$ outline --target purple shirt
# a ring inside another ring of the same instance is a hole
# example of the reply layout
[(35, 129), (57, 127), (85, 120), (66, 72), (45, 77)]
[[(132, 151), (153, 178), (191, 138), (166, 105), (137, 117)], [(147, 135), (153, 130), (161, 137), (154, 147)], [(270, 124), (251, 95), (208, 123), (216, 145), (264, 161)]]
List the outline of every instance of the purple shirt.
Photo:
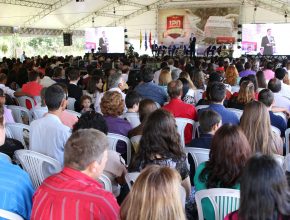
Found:
[(254, 75), (257, 73), (255, 71), (248, 69), (249, 70), (244, 70), (239, 73), (240, 78), (241, 77), (245, 77), (249, 75)]
[[(121, 118), (109, 116), (104, 116), (104, 118), (107, 124), (109, 133), (119, 134), (127, 137), (130, 130), (132, 130), (132, 127), (129, 122)], [(116, 148), (118, 150), (116, 151), (122, 154), (126, 152), (126, 146), (125, 144), (121, 142), (120, 144), (119, 141)]]

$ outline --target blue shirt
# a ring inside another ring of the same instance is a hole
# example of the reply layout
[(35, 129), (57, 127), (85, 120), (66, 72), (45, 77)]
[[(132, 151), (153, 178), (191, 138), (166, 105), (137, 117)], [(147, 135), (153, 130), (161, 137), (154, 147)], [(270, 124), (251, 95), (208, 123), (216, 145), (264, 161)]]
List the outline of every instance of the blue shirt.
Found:
[(210, 149), (211, 145), (211, 143), (213, 136), (212, 134), (200, 134), (202, 135), (198, 138), (194, 139), (190, 142), (191, 143), (186, 146), (190, 147), (201, 148), (207, 149)]
[(0, 155), (0, 208), (20, 215), (25, 219), (30, 219), (30, 217), (32, 206), (32, 197), (34, 193), (34, 189), (31, 182), (29, 175), (18, 166), (13, 164), (6, 158), (2, 155)]
[(234, 113), (227, 109), (221, 104), (210, 104), (208, 108), (200, 109), (198, 113), (201, 114), (201, 112), (202, 112), (206, 110), (212, 110), (218, 113), (222, 118), (222, 124), (230, 123), (234, 125), (238, 125), (240, 121), (239, 120), (235, 113)]
[(138, 85), (135, 89), (143, 98), (150, 99), (158, 103), (162, 106), (167, 100), (167, 94), (163, 88), (157, 85), (152, 82), (146, 82), (148, 83), (143, 83)]
[(281, 132), (281, 136), (284, 137), (285, 135), (285, 130), (287, 129), (287, 125), (283, 118), (280, 116), (276, 115), (271, 111), (269, 111), (270, 119), (272, 127), (273, 126), (277, 127)]

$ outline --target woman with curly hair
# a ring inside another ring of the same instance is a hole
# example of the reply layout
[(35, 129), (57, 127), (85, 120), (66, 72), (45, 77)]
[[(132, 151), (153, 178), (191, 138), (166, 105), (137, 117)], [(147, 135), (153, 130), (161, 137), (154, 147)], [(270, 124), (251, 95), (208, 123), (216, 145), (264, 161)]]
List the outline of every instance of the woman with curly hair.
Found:
[(233, 86), (237, 84), (237, 80), (239, 76), (239, 74), (237, 68), (236, 69), (235, 65), (231, 65), (226, 69), (225, 74), (225, 83), (229, 84), (229, 85)]
[(143, 169), (148, 165), (156, 164), (161, 166), (165, 166), (173, 168), (177, 170), (181, 176), (182, 180), (182, 185), (185, 189), (188, 197), (190, 194), (191, 188), (189, 176), (189, 171), (187, 166), (186, 157), (185, 153), (183, 151), (180, 140), (180, 136), (178, 133), (175, 120), (171, 113), (167, 111), (162, 109), (158, 109), (152, 113), (148, 118), (146, 123), (143, 129), (143, 133), (142, 137), (140, 141), (140, 148), (138, 152), (134, 158), (130, 167), (132, 171), (136, 171), (139, 172)]
[[(248, 141), (246, 137), (240, 128), (236, 125), (224, 124), (215, 134), (212, 140), (210, 153), (209, 156), (209, 161), (200, 164), (197, 168), (194, 178), (194, 182), (196, 191), (213, 188), (228, 188), (239, 189), (240, 187), (239, 183), (240, 179), (241, 173), (248, 159), (251, 155), (251, 148)], [(204, 199), (202, 202), (204, 217), (207, 220), (214, 220), (215, 216), (213, 207), (209, 199)]]
[[(132, 128), (129, 122), (119, 117), (123, 114), (123, 112), (125, 104), (121, 94), (119, 92), (115, 91), (109, 91), (105, 92), (100, 104), (101, 110), (103, 114), (106, 121), (108, 127), (108, 131), (111, 133), (119, 134), (124, 136), (128, 136), (128, 133)], [(126, 154), (126, 147), (122, 142), (118, 142), (117, 147), (117, 151), (122, 154)]]

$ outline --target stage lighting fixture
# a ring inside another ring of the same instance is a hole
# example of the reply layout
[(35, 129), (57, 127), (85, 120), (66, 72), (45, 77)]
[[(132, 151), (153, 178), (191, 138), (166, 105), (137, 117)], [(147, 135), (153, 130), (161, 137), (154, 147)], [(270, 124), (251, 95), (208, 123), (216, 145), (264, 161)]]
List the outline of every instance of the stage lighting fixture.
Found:
[(84, 0), (76, 0), (76, 2), (84, 2)]
[(236, 32), (240, 35), (241, 33), (242, 35), (242, 31), (241, 31)]
[(127, 32), (128, 31), (126, 27), (124, 30), (124, 32)]
[(238, 28), (242, 28), (242, 25), (240, 24), (238, 24)]
[(128, 35), (123, 36), (126, 38), (128, 38)]
[(239, 39), (237, 39), (237, 42), (241, 42), (242, 41), (239, 37)]

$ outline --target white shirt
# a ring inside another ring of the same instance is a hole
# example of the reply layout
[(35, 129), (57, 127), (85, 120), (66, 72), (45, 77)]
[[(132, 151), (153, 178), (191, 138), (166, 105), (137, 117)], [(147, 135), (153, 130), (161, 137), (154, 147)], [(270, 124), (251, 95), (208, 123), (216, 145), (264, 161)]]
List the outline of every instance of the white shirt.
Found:
[(278, 93), (274, 93), (274, 106), (278, 107), (287, 108), (285, 109), (290, 110), (290, 100), (287, 98), (283, 96), (282, 97), (282, 93), (281, 95), (280, 92)]
[(9, 95), (11, 98), (15, 98), (14, 93), (16, 92), (3, 84), (0, 84), (0, 89), (2, 89), (4, 93)]
[(56, 83), (56, 82), (49, 77), (48, 76), (44, 76), (43, 79), (40, 80), (40, 84), (44, 87), (48, 87)]
[(62, 166), (63, 164), (64, 150), (64, 146), (71, 134), (70, 128), (62, 124), (59, 118), (55, 115), (48, 113), (43, 117), (39, 119), (33, 121), (30, 125), (30, 131), (29, 135), (30, 149), (31, 150), (38, 152), (53, 158), (60, 162)]
[(281, 91), (279, 93), (283, 95), (281, 96), (284, 96), (290, 99), (290, 86), (284, 83), (283, 82), (282, 80), (281, 83)]

